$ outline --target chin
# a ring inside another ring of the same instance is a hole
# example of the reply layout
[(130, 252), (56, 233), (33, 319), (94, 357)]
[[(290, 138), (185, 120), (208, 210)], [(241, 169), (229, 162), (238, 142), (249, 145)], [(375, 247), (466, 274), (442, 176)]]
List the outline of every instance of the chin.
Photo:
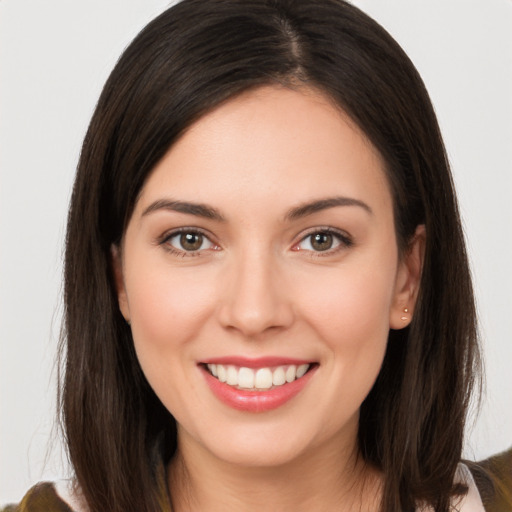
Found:
[(269, 442), (266, 439), (265, 442), (254, 442), (248, 446), (247, 444), (241, 445), (240, 444), (225, 446), (222, 452), (215, 453), (216, 456), (228, 464), (243, 468), (263, 468), (280, 467), (291, 463), (297, 460), (306, 451), (303, 445), (292, 443)]
[(297, 461), (309, 454), (316, 452), (324, 442), (333, 437), (331, 432), (323, 431), (320, 425), (308, 424), (304, 421), (298, 429), (297, 421), (284, 423), (278, 422), (266, 424), (262, 421), (253, 423), (239, 424), (235, 427), (221, 429), (212, 437), (204, 438), (199, 441), (214, 457), (228, 464), (242, 468), (266, 468), (283, 466)]

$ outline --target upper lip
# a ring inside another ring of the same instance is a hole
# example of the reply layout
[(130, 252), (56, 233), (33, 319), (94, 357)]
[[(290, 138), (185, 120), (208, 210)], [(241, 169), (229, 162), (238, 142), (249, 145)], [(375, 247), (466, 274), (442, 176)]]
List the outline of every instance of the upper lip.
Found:
[(290, 365), (312, 364), (314, 361), (295, 358), (275, 356), (270, 356), (254, 358), (249, 358), (242, 356), (224, 356), (222, 357), (217, 357), (211, 358), (201, 361), (201, 364), (215, 364), (230, 365), (239, 367), (256, 368), (270, 367)]

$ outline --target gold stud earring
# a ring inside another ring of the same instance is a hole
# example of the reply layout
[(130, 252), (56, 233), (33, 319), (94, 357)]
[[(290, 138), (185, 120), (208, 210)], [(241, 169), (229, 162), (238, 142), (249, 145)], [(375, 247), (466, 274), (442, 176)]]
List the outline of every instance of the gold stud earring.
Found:
[[(403, 321), (407, 321), (408, 320), (408, 316), (401, 316), (401, 320)], [(407, 314), (409, 310), (407, 309), (409, 308), (404, 308), (403, 312)]]

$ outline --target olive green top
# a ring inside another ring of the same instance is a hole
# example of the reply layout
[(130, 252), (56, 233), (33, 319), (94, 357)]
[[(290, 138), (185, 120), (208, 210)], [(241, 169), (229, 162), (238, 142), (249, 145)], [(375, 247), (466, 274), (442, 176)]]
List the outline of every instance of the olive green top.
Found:
[(36, 485), (29, 490), (19, 505), (9, 505), (2, 510), (2, 512), (73, 512), (73, 510), (59, 497), (53, 484), (48, 482), (44, 482)]

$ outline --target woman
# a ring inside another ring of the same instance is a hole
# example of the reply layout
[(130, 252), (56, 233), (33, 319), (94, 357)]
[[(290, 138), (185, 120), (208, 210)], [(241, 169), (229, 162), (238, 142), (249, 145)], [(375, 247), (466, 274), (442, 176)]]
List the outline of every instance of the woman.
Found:
[(465, 510), (483, 510), (467, 467), (460, 464), (465, 415), (479, 364), (471, 283), (452, 183), (437, 123), (423, 84), (410, 61), (386, 32), (358, 10), (340, 1), (190, 1), (182, 2), (155, 19), (126, 50), (106, 84), (84, 143), (69, 214), (65, 272), (66, 368), (61, 399), (65, 431), (77, 483), (74, 495), (79, 510), (248, 510), (265, 507), (274, 510), (413, 510), (428, 507), (444, 512), (453, 504)]

